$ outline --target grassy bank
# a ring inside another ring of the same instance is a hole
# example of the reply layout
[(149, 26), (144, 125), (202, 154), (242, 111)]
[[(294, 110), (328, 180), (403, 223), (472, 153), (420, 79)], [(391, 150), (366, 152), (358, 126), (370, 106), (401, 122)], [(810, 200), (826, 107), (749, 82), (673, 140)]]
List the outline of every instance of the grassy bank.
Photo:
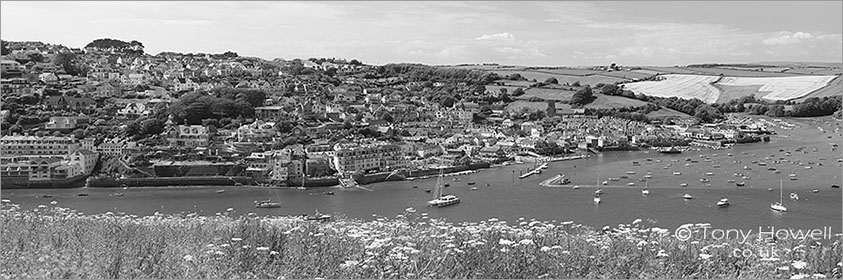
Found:
[[(742, 244), (736, 241), (679, 241), (668, 230), (650, 227), (648, 223), (638, 221), (609, 230), (595, 230), (568, 222), (556, 223), (525, 221), (512, 225), (494, 220), (477, 223), (452, 224), (430, 219), (412, 209), (394, 218), (365, 222), (342, 218), (324, 224), (295, 218), (233, 217), (229, 212), (210, 217), (194, 216), (153, 216), (83, 215), (70, 210), (53, 206), (44, 206), (32, 211), (21, 211), (16, 205), (4, 204), (0, 216), (0, 277), (9, 278), (393, 278), (789, 278), (794, 277), (841, 278), (841, 239), (821, 244), (806, 240), (752, 241)], [(734, 257), (734, 249), (759, 251), (777, 249), (778, 257)]]

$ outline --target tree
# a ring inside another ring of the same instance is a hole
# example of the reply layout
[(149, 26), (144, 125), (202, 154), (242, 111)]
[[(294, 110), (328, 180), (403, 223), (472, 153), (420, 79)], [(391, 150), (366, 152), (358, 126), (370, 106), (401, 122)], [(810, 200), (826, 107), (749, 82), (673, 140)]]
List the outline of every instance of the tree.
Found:
[(53, 62), (54, 64), (61, 67), (68, 74), (76, 76), (80, 74), (80, 69), (76, 66), (76, 62), (77, 56), (73, 53), (60, 53), (55, 56)]
[(522, 88), (518, 87), (520, 88), (517, 88), (513, 91), (512, 96), (516, 97), (525, 94), (525, 93), (522, 89)]
[(574, 86), (578, 87), (581, 86), (580, 82), (578, 81), (573, 82), (571, 85)]
[(547, 84), (558, 84), (558, 80), (554, 77), (551, 77), (545, 80), (546, 85)]
[(573, 105), (581, 106), (589, 103), (594, 100), (593, 93), (590, 87), (584, 87), (580, 89), (572, 96), (570, 103)]
[(445, 98), (440, 99), (440, 105), (444, 107), (448, 107), (449, 108), (453, 106), (456, 101), (453, 97), (449, 96), (443, 97)]

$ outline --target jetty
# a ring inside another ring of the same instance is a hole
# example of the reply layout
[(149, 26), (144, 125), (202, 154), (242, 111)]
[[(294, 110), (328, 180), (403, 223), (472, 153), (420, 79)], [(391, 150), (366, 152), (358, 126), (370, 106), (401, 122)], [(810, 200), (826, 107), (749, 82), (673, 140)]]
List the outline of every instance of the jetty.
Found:
[(540, 186), (549, 187), (562, 187), (568, 184), (570, 184), (570, 182), (566, 177), (565, 179), (565, 174), (559, 174), (550, 178), (539, 183)]
[(548, 167), (548, 163), (543, 163), (532, 170), (526, 173), (519, 176), (519, 179), (523, 179), (535, 174), (541, 173), (541, 169), (544, 169)]

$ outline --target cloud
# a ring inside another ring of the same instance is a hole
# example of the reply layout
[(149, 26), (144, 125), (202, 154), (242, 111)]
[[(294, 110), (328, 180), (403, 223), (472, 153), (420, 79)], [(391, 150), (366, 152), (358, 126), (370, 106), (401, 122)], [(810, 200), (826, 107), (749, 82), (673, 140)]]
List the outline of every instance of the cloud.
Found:
[(489, 34), (485, 34), (479, 37), (475, 38), (475, 40), (494, 40), (507, 41), (511, 41), (515, 39), (514, 35), (510, 33), (505, 32), (503, 33)]
[(812, 39), (817, 37), (810, 33), (802, 32), (790, 33), (792, 32), (780, 32), (779, 36), (763, 39), (762, 43), (766, 45), (784, 45), (801, 43), (801, 42)]

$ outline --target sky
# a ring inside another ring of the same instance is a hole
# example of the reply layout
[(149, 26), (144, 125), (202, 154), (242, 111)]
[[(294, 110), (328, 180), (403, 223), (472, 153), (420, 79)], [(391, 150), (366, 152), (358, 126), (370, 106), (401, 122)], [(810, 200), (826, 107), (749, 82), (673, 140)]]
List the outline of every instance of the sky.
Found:
[(290, 59), (316, 57), (357, 59), (367, 64), (406, 63), (436, 64), (497, 63), (508, 65), (560, 66), (606, 65), (612, 63), (623, 65), (682, 65), (698, 63), (745, 63), (769, 61), (843, 62), (843, 1), (593, 1), (589, 2), (559, 1), (526, 2), (522, 1), (416, 2), (412, 1), (332, 2), (247, 2), (233, 1), (191, 2), (60, 1), (17, 2), (1, 1), (0, 6), (0, 39), (14, 41), (39, 41), (79, 48), (100, 37), (143, 42), (147, 53), (156, 54), (162, 51), (220, 53), (231, 50), (243, 56)]

